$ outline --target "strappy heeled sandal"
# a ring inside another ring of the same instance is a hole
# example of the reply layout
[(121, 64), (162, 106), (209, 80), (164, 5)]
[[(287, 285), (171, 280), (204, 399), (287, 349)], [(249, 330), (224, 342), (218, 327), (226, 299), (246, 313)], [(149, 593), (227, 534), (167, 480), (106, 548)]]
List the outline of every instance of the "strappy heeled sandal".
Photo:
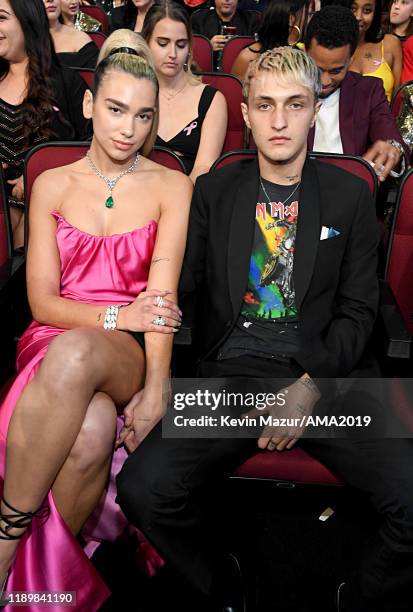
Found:
[[(0, 539), (5, 540), (17, 540), (21, 538), (25, 532), (24, 531), (18, 535), (10, 534), (10, 529), (24, 529), (29, 526), (33, 518), (40, 518), (46, 520), (50, 513), (50, 508), (47, 506), (43, 506), (34, 512), (24, 512), (18, 510), (12, 506), (3, 498), (2, 503), (12, 513), (6, 513), (0, 512), (0, 519), (5, 525), (4, 527), (0, 522)], [(7, 573), (0, 591), (0, 608), (4, 608), (8, 604), (8, 600), (3, 598), (8, 579), (9, 573)]]

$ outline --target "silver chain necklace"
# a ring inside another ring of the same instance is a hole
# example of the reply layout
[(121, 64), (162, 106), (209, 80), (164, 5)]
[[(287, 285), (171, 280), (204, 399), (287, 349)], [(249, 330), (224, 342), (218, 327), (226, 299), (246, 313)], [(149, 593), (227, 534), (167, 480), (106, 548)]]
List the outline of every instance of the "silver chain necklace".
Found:
[(121, 178), (126, 175), (132, 172), (136, 169), (138, 162), (140, 158), (139, 152), (137, 153), (134, 161), (129, 168), (123, 171), (117, 176), (111, 179), (106, 176), (98, 169), (93, 161), (90, 156), (89, 150), (86, 154), (86, 158), (90, 167), (94, 174), (103, 179), (106, 184), (109, 191), (109, 195), (105, 202), (105, 206), (108, 208), (113, 208), (115, 203), (113, 198), (112, 193), (116, 185)]
[[(301, 183), (301, 179), (295, 187), (289, 196), (282, 202), (280, 203), (283, 205), (287, 203), (297, 191)], [(268, 201), (268, 204), (270, 204), (272, 200), (270, 198), (263, 184), (261, 176), (260, 177), (260, 184), (263, 191)]]

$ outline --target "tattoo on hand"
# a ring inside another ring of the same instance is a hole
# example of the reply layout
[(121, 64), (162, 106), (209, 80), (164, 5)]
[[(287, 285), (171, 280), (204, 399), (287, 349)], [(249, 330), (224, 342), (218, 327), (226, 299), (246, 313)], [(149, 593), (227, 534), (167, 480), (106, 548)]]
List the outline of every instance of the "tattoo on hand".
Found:
[(151, 263), (151, 265), (157, 263), (161, 261), (170, 261), (170, 259), (168, 258), (154, 258)]

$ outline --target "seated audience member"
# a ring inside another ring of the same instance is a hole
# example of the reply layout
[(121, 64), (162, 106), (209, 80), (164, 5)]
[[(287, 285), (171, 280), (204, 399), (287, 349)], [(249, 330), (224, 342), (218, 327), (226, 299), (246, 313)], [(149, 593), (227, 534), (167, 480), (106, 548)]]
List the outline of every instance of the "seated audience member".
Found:
[[(215, 69), (219, 69), (219, 65), (222, 57), (222, 51), (226, 42), (231, 35), (241, 35), (254, 36), (258, 29), (259, 25), (259, 19), (256, 13), (238, 10), (238, 0), (215, 0), (213, 9), (203, 12), (195, 13), (191, 18), (192, 27), (194, 34), (200, 34), (206, 36), (210, 41), (212, 45), (214, 53), (214, 63)], [(230, 33), (226, 33), (226, 27), (236, 28)]]
[(50, 31), (58, 58), (63, 65), (81, 68), (95, 68), (99, 52), (98, 48), (88, 35), (84, 32), (78, 31), (74, 28), (66, 25), (60, 21), (62, 6), (62, 0), (43, 0), (46, 10), (49, 22)]
[(307, 0), (272, 0), (267, 6), (259, 26), (256, 37), (256, 42), (242, 50), (239, 54), (234, 63), (231, 72), (240, 79), (243, 80), (247, 69), (250, 62), (257, 58), (258, 54), (263, 53), (268, 50), (276, 47), (296, 44), (301, 40), (302, 26), (302, 21), (305, 14), (304, 9)]
[(86, 135), (86, 121), (83, 116), (82, 105), (83, 97), (86, 87), (81, 78), (68, 68), (61, 68), (54, 52), (45, 10), (42, 0), (0, 0), (1, 17), (0, 32), (2, 39), (0, 51), (0, 160), (5, 168), (14, 237), (14, 247), (20, 247), (23, 243), (23, 223), (24, 195), (23, 172), (24, 159), (28, 151), (35, 145), (52, 140), (83, 140)]
[(390, 23), (389, 31), (401, 41), (404, 44), (413, 32), (413, 0), (393, 0), (390, 5), (389, 10), (389, 25)]
[[(273, 394), (288, 385), (285, 404), (269, 414), (299, 419), (326, 404), (324, 385), (317, 386), (318, 378), (346, 377), (358, 366), (374, 325), (378, 302), (377, 259), (377, 227), (374, 204), (365, 181), (335, 167), (307, 157), (307, 134), (315, 119), (320, 84), (317, 66), (303, 51), (286, 47), (267, 51), (250, 64), (244, 85), (243, 115), (257, 145), (258, 159), (238, 161), (198, 179), (192, 200), (186, 252), (180, 284), (180, 300), (198, 298), (197, 328), (200, 377), (270, 378)], [(118, 500), (127, 517), (146, 534), (163, 558), (216, 604), (210, 610), (240, 612), (244, 609), (234, 559), (225, 556), (224, 534), (231, 527), (231, 517), (223, 505), (220, 485), (245, 460), (257, 451), (257, 441), (236, 434), (218, 438), (189, 427), (182, 437), (163, 435), (160, 422), (126, 461), (118, 477)], [(388, 612), (400, 592), (410, 593), (413, 586), (413, 439), (301, 438), (303, 429), (291, 427), (284, 430), (270, 426), (259, 435), (258, 448), (281, 452), (297, 444), (367, 496), (382, 519), (351, 574), (343, 577), (338, 588), (339, 612)], [(199, 414), (200, 405), (180, 413), (189, 418)], [(230, 414), (239, 417), (246, 409), (238, 404)], [(219, 419), (226, 411), (212, 413)], [(274, 590), (280, 577), (273, 576)], [(170, 602), (171, 607), (179, 608), (179, 602)]]
[(86, 32), (96, 32), (100, 30), (101, 24), (98, 20), (85, 13), (80, 10), (80, 0), (61, 0), (62, 13), (61, 14), (64, 25), (75, 28), (76, 30)]
[[(149, 50), (140, 36), (128, 30), (120, 30), (104, 43), (92, 90), (85, 93), (84, 114), (93, 120), (94, 134), (88, 154), (72, 164), (43, 173), (34, 184), (30, 207), (30, 234), (27, 264), (28, 296), (34, 320), (19, 340), (17, 361), (18, 375), (0, 409), (0, 472), (4, 485), (0, 507), (0, 585), (8, 575), (7, 591), (73, 591), (76, 595), (75, 610), (96, 611), (109, 592), (75, 539), (100, 498), (108, 476), (116, 434), (117, 415), (133, 397), (133, 418), (129, 416), (118, 440), (132, 452), (162, 415), (162, 383), (169, 373), (173, 336), (180, 324), (180, 312), (175, 300), (185, 243), (192, 184), (184, 174), (170, 170), (147, 159), (156, 135), (158, 85)], [(102, 509), (109, 524), (115, 505), (113, 501)], [(120, 447), (118, 451), (126, 459), (126, 450)], [(38, 610), (38, 603), (25, 609)]]
[(203, 84), (200, 78), (196, 78), (191, 72), (192, 56), (192, 34), (189, 18), (183, 9), (176, 4), (167, 0), (152, 6), (146, 17), (142, 34), (151, 49), (159, 82), (159, 105), (160, 111), (158, 133), (156, 144), (169, 148), (180, 156), (193, 183), (200, 174), (208, 172), (212, 164), (220, 155), (225, 138), (227, 126), (227, 108), (224, 96), (214, 88)]
[(308, 26), (306, 37), (306, 49), (321, 71), (322, 88), (320, 98), (321, 105), (316, 118), (315, 127), (309, 133), (309, 150), (362, 156), (375, 164), (375, 170), (380, 180), (384, 180), (392, 170), (399, 170), (400, 162), (403, 170), (403, 150), (401, 138), (386, 100), (381, 80), (370, 77), (364, 77), (348, 70), (358, 41), (358, 26), (354, 17), (348, 9), (338, 6), (329, 6), (316, 13)]
[(400, 84), (402, 65), (402, 50), (400, 41), (394, 36), (390, 34), (383, 35), (381, 31), (381, 16), (382, 4), (381, 0), (354, 0), (352, 4), (352, 11), (357, 20), (359, 31), (358, 45), (351, 62), (350, 70), (359, 73), (364, 76), (373, 76), (382, 80), (387, 99), (390, 104), (393, 92)]
[(139, 33), (142, 31), (144, 20), (148, 11), (154, 3), (154, 0), (127, 0), (124, 4), (112, 9), (111, 14), (111, 31), (115, 30), (119, 28), (127, 28)]

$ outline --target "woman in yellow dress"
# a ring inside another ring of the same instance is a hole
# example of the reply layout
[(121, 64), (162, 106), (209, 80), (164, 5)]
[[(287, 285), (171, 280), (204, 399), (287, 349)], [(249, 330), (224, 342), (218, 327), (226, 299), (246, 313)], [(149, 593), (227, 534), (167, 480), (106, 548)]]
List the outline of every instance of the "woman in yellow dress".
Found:
[(387, 99), (390, 103), (394, 91), (400, 85), (402, 65), (402, 49), (400, 41), (392, 34), (382, 34), (381, 29), (381, 19), (382, 5), (381, 0), (353, 0), (352, 9), (359, 26), (359, 43), (349, 69), (365, 76), (373, 76), (382, 79)]

